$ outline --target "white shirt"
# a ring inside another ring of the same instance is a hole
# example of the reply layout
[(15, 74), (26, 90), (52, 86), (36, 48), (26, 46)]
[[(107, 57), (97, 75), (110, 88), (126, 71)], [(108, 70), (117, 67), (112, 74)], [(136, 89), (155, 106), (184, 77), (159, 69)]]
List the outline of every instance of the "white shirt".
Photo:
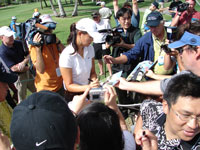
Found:
[(104, 19), (108, 19), (112, 16), (112, 12), (109, 8), (105, 7), (101, 7), (103, 8), (99, 9), (99, 12), (103, 20)]
[(70, 54), (74, 52), (74, 49), (71, 44), (67, 46), (62, 52), (59, 59), (59, 66), (65, 68), (72, 68), (72, 75), (73, 83), (81, 85), (85, 85), (89, 84), (88, 78), (90, 78), (90, 76), (92, 65), (92, 60), (94, 57), (94, 49), (92, 45), (88, 46), (89, 47), (84, 47), (84, 58), (82, 57), (77, 53), (76, 53), (72, 55)]
[[(104, 29), (111, 29), (111, 27), (108, 21), (107, 21), (103, 19), (100, 19), (102, 20), (98, 23), (94, 22), (96, 23), (96, 26), (98, 31)], [(104, 43), (107, 35), (107, 33), (99, 33), (99, 36), (95, 36), (93, 40), (94, 43)]]

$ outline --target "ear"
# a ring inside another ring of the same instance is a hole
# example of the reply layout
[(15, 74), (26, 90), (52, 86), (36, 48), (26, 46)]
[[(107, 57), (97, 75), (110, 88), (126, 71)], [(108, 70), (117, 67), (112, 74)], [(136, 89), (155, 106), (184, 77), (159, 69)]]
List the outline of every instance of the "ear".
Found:
[(166, 114), (168, 114), (169, 110), (169, 107), (166, 100), (163, 100), (162, 102), (163, 108), (163, 112)]
[(197, 46), (196, 52), (195, 56), (196, 54), (196, 60), (200, 60), (200, 46)]

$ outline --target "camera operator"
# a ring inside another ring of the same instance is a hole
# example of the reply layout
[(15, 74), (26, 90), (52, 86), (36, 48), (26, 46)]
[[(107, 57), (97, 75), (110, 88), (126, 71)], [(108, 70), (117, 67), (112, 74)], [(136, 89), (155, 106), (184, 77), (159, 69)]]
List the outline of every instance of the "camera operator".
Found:
[[(105, 41), (107, 34), (108, 33), (99, 33), (99, 35), (94, 37), (93, 41), (93, 45), (95, 52), (95, 59), (98, 60), (98, 64), (100, 72), (99, 76), (104, 74), (103, 69), (103, 65), (102, 56), (107, 55), (111, 54), (110, 53), (110, 49), (106, 49), (105, 45)], [(98, 32), (100, 30), (107, 29), (111, 29), (111, 27), (109, 23), (103, 19), (101, 19), (101, 16), (99, 12), (93, 12), (92, 15), (92, 17), (96, 24)], [(110, 77), (112, 74), (111, 65), (109, 64), (107, 64), (107, 66), (109, 73)]]
[(200, 20), (200, 12), (196, 11), (195, 9), (196, 1), (194, 0), (186, 0), (186, 3), (182, 3), (177, 9), (177, 12), (175, 16), (172, 21), (171, 25), (172, 27), (175, 26), (179, 26), (179, 25), (188, 23), (193, 21), (194, 20)]
[(171, 2), (169, 8), (169, 12), (171, 13), (172, 19), (174, 17), (177, 11), (178, 6), (183, 3), (181, 2), (183, 1), (177, 0), (173, 0), (172, 4)]
[[(133, 48), (137, 40), (142, 36), (140, 31), (139, 28), (136, 28), (131, 25), (131, 20), (132, 12), (130, 9), (126, 8), (122, 8), (120, 9), (119, 9), (116, 15), (117, 18), (120, 24), (117, 28), (122, 28), (122, 33), (120, 33), (121, 38), (120, 36), (121, 41), (119, 43), (117, 42), (113, 44), (115, 45), (110, 45), (113, 47), (112, 54), (113, 57), (117, 57), (121, 55), (122, 53), (127, 51), (132, 48)], [(122, 75), (126, 78), (136, 65), (136, 63), (132, 64), (113, 64), (112, 69), (113, 74), (119, 71), (123, 70), (123, 74)], [(126, 103), (130, 103), (128, 96), (127, 91), (123, 91), (118, 89), (116, 89), (118, 95), (119, 101), (122, 104)], [(107, 45), (109, 45), (109, 41), (105, 41), (107, 42)], [(109, 55), (105, 55), (106, 58)]]
[(31, 59), (36, 70), (35, 84), (37, 91), (37, 92), (43, 90), (47, 90), (56, 92), (63, 96), (64, 96), (64, 89), (62, 83), (62, 78), (59, 67), (59, 54), (64, 48), (64, 46), (56, 36), (56, 35), (51, 32), (56, 28), (56, 22), (53, 21), (50, 15), (46, 14), (45, 14), (40, 17), (41, 21), (40, 25), (41, 24), (49, 28), (43, 32), (45, 33), (41, 33), (37, 32), (34, 36), (33, 40), (33, 44), (30, 47), (30, 53)]

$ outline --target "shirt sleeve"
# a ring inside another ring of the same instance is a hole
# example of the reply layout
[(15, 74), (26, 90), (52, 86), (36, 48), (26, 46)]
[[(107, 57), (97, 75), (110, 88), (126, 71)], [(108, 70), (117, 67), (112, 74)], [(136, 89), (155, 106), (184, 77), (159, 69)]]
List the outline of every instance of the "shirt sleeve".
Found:
[(135, 27), (139, 27), (140, 17), (139, 9), (136, 17), (134, 13), (133, 13), (131, 17), (131, 24)]
[(74, 56), (70, 56), (67, 52), (67, 49), (63, 50), (63, 51), (60, 56), (59, 61), (59, 66), (65, 68), (73, 68), (73, 62), (72, 57)]
[(142, 40), (138, 40), (133, 48), (132, 48), (128, 51), (123, 53), (123, 55), (126, 55), (128, 59), (127, 64), (129, 64), (133, 61), (138, 59), (142, 51), (141, 46), (142, 48), (141, 43), (140, 41)]

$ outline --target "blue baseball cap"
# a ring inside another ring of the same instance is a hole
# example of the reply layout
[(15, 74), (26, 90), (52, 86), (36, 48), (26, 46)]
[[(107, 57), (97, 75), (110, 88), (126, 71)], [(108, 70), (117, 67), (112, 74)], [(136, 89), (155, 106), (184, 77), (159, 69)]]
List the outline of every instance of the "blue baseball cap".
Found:
[(160, 23), (161, 20), (162, 22), (163, 18), (163, 17), (161, 13), (157, 11), (154, 11), (152, 12), (148, 15), (146, 20), (147, 24), (145, 25), (152, 27), (150, 26), (154, 27), (158, 26)]
[(185, 32), (181, 38), (181, 39), (172, 43), (167, 46), (170, 48), (178, 48), (186, 45), (199, 46), (200, 46), (200, 36), (190, 33), (186, 31)]

